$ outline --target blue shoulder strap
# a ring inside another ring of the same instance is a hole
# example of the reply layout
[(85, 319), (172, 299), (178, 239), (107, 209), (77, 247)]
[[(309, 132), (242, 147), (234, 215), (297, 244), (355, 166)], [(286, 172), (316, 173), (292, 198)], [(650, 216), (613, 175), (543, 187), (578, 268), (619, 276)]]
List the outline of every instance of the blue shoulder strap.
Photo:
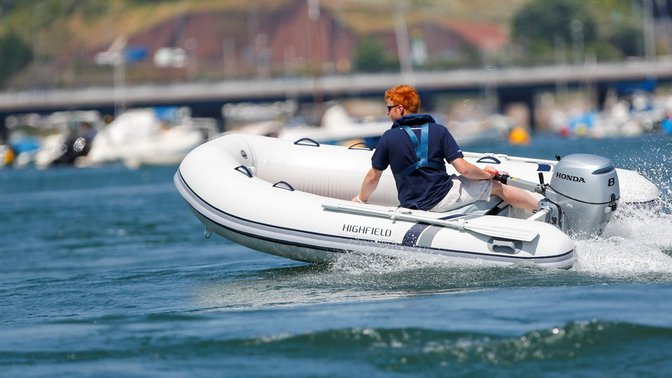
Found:
[(429, 167), (435, 169), (441, 169), (444, 165), (444, 164), (428, 160), (428, 145), (429, 137), (428, 139), (429, 124), (426, 123), (421, 126), (421, 137), (419, 142), (415, 134), (410, 127), (406, 126), (401, 127), (407, 134), (411, 140), (416, 153), (416, 162), (409, 165), (400, 171), (394, 174), (395, 180), (398, 181), (404, 178), (416, 170), (425, 167)]

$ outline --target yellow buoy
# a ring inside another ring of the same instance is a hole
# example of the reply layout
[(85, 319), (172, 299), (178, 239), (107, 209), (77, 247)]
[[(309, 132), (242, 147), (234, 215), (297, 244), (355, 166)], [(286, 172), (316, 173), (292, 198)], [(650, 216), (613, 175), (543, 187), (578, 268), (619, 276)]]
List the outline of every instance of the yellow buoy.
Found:
[(509, 134), (508, 138), (508, 142), (513, 145), (528, 145), (531, 141), (531, 137), (529, 133), (525, 127), (518, 126), (518, 127), (513, 128)]

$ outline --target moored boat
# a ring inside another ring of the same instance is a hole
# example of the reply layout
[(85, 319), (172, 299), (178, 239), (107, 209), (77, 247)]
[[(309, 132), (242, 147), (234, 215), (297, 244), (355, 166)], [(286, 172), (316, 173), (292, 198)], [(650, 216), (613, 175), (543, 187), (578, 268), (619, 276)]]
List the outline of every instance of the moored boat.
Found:
[(129, 168), (137, 168), (144, 165), (177, 165), (191, 149), (214, 137), (217, 132), (215, 119), (191, 117), (189, 108), (165, 107), (131, 109), (121, 114), (107, 126), (101, 129), (91, 145), (89, 154), (76, 162), (77, 166), (93, 166), (120, 161)]

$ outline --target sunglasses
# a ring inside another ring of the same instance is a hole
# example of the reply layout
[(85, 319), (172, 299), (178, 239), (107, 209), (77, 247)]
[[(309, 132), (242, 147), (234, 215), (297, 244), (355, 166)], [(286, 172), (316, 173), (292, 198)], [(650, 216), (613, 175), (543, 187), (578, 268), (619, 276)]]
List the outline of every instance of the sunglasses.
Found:
[(388, 114), (393, 108), (394, 108), (400, 105), (387, 105)]

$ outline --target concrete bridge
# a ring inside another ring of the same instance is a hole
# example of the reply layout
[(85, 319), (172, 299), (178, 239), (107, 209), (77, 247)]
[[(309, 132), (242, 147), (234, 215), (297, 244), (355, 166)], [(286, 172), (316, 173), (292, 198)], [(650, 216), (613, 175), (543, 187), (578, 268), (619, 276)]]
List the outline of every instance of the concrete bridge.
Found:
[(98, 110), (102, 113), (113, 114), (115, 108), (165, 105), (190, 106), (195, 116), (206, 116), (221, 119), (221, 108), (224, 103), (250, 101), (256, 102), (295, 99), (301, 102), (316, 102), (337, 99), (368, 97), (381, 98), (384, 90), (399, 83), (408, 83), (416, 86), (420, 91), (425, 104), (431, 104), (433, 95), (440, 93), (482, 92), (487, 90), (495, 94), (500, 110), (512, 102), (525, 102), (533, 111), (535, 94), (541, 91), (552, 91), (559, 87), (593, 87), (598, 104), (602, 101), (608, 90), (619, 83), (646, 80), (672, 82), (672, 55), (654, 60), (637, 60), (612, 63), (452, 70), (448, 71), (342, 75), (307, 78), (285, 78), (261, 80), (240, 80), (167, 84), (123, 85), (74, 89), (30, 90), (0, 93), (0, 122), (9, 114), (33, 112), (44, 113), (62, 110)]

